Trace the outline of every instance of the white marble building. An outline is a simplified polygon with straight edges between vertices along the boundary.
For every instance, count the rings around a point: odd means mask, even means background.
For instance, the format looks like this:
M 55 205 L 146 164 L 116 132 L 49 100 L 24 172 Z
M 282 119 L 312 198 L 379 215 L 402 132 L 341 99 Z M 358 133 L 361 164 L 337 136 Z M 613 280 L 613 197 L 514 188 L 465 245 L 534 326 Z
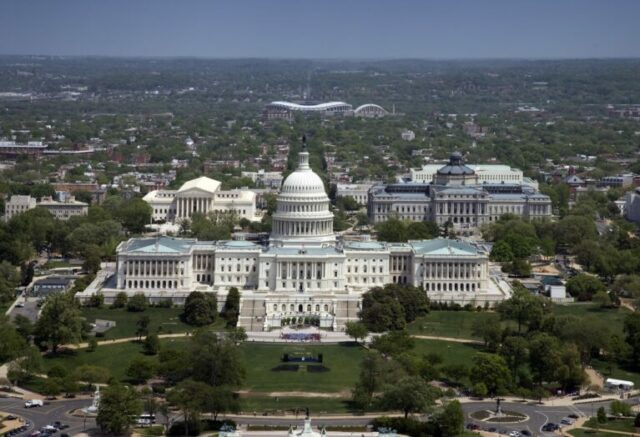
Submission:
M 132 295 L 141 291 L 152 300 L 171 299 L 181 304 L 191 291 L 214 292 L 222 304 L 230 287 L 241 289 L 240 325 L 251 331 L 280 327 L 284 319 L 295 317 L 308 317 L 317 319 L 321 327 L 337 330 L 342 329 L 347 321 L 357 319 L 363 293 L 373 287 L 391 283 L 410 284 L 421 287 L 434 300 L 478 305 L 493 304 L 508 297 L 510 290 L 505 284 L 490 276 L 487 253 L 472 244 L 455 240 L 437 239 L 405 243 L 361 242 L 338 242 L 333 231 L 333 219 L 323 181 L 308 165 L 308 152 L 302 151 L 299 166 L 285 181 L 278 197 L 278 207 L 273 216 L 273 230 L 270 243 L 267 247 L 245 241 L 202 241 L 166 237 L 134 238 L 120 244 L 117 249 L 116 273 L 97 288 L 109 303 L 119 291 Z
M 194 212 L 205 213 L 234 211 L 239 218 L 245 218 L 251 220 L 260 220 L 256 208 L 256 195 L 253 191 L 245 190 L 220 190 L 220 182 L 204 176 L 186 182 L 177 190 L 155 190 L 148 193 L 142 198 L 152 207 L 152 218 L 154 222 L 179 222 L 185 219 L 190 219 Z

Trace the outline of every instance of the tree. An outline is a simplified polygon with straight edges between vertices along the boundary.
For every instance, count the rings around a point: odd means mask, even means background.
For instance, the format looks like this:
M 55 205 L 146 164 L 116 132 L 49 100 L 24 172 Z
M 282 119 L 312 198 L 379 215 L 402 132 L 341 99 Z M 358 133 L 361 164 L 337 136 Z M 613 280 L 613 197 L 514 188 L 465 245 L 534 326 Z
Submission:
M 624 402 L 617 400 L 613 400 L 610 404 L 610 411 L 611 415 L 618 417 L 623 416 L 628 417 L 633 415 L 632 406 Z
M 613 304 L 611 299 L 610 294 L 603 290 L 602 290 L 595 293 L 592 298 L 592 301 L 597 304 L 601 308 L 611 308 Z
M 136 423 L 136 419 L 142 412 L 142 403 L 138 394 L 134 388 L 120 384 L 112 384 L 102 391 L 96 419 L 96 423 L 100 426 L 101 431 L 116 435 L 124 435 L 128 428 Z
M 345 331 L 348 336 L 354 339 L 357 344 L 359 338 L 364 340 L 368 334 L 368 329 L 363 323 L 359 322 L 347 322 L 345 325 Z
M 640 312 L 636 311 L 627 315 L 624 320 L 624 325 L 625 341 L 629 347 L 631 361 L 631 365 L 636 369 L 640 364 Z
M 168 402 L 174 405 L 182 411 L 184 419 L 185 429 L 185 435 L 190 435 L 189 429 L 198 428 L 200 415 L 205 410 L 208 399 L 213 396 L 213 388 L 204 382 L 189 380 L 185 380 L 180 383 L 168 393 L 167 398 Z
M 383 392 L 381 402 L 384 407 L 391 410 L 399 410 L 403 412 L 406 419 L 411 412 L 422 413 L 435 404 L 435 402 L 440 396 L 439 390 L 429 385 L 423 380 L 410 377 L 405 377 L 395 384 L 387 386 Z
M 142 293 L 137 293 L 128 300 L 126 305 L 127 311 L 132 312 L 143 312 L 148 305 L 148 301 L 146 296 Z
M 577 298 L 580 301 L 587 301 L 592 299 L 593 295 L 600 291 L 606 291 L 606 285 L 599 279 L 592 275 L 581 273 L 571 278 L 567 281 L 566 288 L 570 295 Z
M 528 342 L 525 338 L 518 336 L 510 336 L 505 338 L 500 348 L 500 355 L 505 359 L 513 378 L 517 383 L 518 371 L 521 366 L 527 363 L 529 351 L 528 350 Z
M 473 366 L 471 372 L 471 379 L 474 384 L 479 383 L 484 383 L 490 395 L 498 395 L 504 393 L 510 382 L 510 373 L 507 364 L 501 356 L 487 353 L 478 353 L 473 358 Z
M 380 332 L 390 330 L 399 330 L 403 329 L 407 322 L 411 322 L 420 316 L 428 313 L 429 309 L 429 301 L 424 290 L 408 285 L 392 284 L 388 284 L 383 287 L 375 287 L 371 289 L 363 295 L 363 306 L 360 316 L 362 321 L 369 330 L 373 332 Z
M 230 327 L 236 326 L 239 314 L 240 308 L 240 294 L 239 290 L 235 287 L 231 287 L 228 292 L 222 314 L 223 318 L 227 321 L 227 326 Z
M 530 330 L 531 327 L 539 324 L 545 311 L 547 310 L 543 301 L 537 296 L 532 295 L 528 290 L 521 286 L 515 286 L 512 296 L 508 299 L 500 303 L 497 307 L 497 311 L 503 318 L 516 321 L 518 325 L 518 333 L 520 333 L 523 325 L 528 326 Z
M 238 345 L 243 342 L 247 340 L 248 336 L 244 327 L 235 327 L 227 330 L 227 338 L 234 344 Z
M 123 308 L 127 305 L 128 299 L 128 295 L 124 292 L 120 292 L 118 293 L 117 293 L 111 306 L 114 309 Z
M 88 345 L 87 350 L 89 352 L 93 352 L 97 349 L 98 345 L 98 343 L 95 337 L 91 337 L 88 341 Z
M 110 371 L 106 368 L 98 366 L 88 365 L 83 365 L 76 368 L 74 373 L 75 375 L 75 379 L 79 381 L 85 382 L 89 385 L 89 389 L 91 389 L 92 385 L 98 383 L 104 383 L 108 382 L 111 377 Z
M 0 363 L 8 362 L 18 357 L 25 350 L 26 346 L 25 338 L 14 325 L 10 323 L 8 317 L 4 315 L 0 315 Z
M 14 299 L 16 295 L 16 288 L 20 282 L 20 273 L 16 269 L 16 268 L 6 261 L 2 261 L 0 264 L 0 303 L 4 303 Z
M 48 378 L 44 381 L 43 388 L 43 393 L 48 397 L 53 397 L 57 396 L 61 393 L 62 389 L 61 378 L 53 378 Z
M 488 395 L 488 391 L 487 387 L 484 383 L 480 382 L 478 382 L 473 385 L 472 390 L 473 394 L 478 397 L 480 398 L 484 398 Z
M 148 334 L 148 329 L 150 322 L 150 317 L 146 315 L 141 315 L 143 316 L 140 316 L 136 323 L 136 336 L 138 337 L 138 341 L 140 341 L 141 337 Z
M 220 339 L 215 332 L 198 331 L 191 338 L 190 351 L 192 376 L 194 380 L 204 382 L 215 387 L 220 386 L 237 387 L 241 385 L 245 375 L 245 370 L 242 357 L 238 348 L 234 343 L 227 339 Z
M 207 398 L 205 406 L 205 411 L 212 414 L 215 422 L 220 414 L 231 413 L 237 413 L 240 409 L 240 403 L 237 395 L 232 390 L 227 387 L 221 386 L 213 389 Z
M 36 336 L 41 340 L 48 343 L 55 354 L 59 345 L 67 343 L 77 343 L 81 338 L 83 327 L 83 319 L 82 314 L 72 296 L 64 293 L 58 293 L 49 296 L 45 303 L 40 316 L 36 324 Z
M 606 411 L 604 407 L 599 407 L 597 411 L 597 422 L 600 423 L 606 423 L 607 421 L 607 416 Z
M 504 240 L 500 240 L 493 245 L 490 255 L 490 260 L 498 262 L 511 262 L 514 258 L 513 252 L 511 250 L 511 246 Z
M 148 355 L 155 355 L 159 353 L 160 347 L 160 341 L 158 335 L 155 333 L 149 333 L 145 338 L 143 345 L 143 352 Z
M 215 296 L 195 291 L 188 295 L 184 305 L 182 316 L 185 323 L 196 326 L 204 326 L 214 322 L 217 312 L 217 301 Z
M 84 256 L 84 260 L 82 266 L 83 269 L 86 273 L 93 274 L 97 273 L 99 271 L 101 262 L 100 249 L 97 245 L 90 245 L 86 250 Z
M 483 339 L 485 347 L 494 353 L 497 349 L 502 336 L 502 330 L 498 314 L 493 313 L 489 313 L 486 318 L 477 318 L 472 325 L 472 334 Z
M 464 420 L 465 416 L 459 401 L 455 400 L 447 403 L 441 413 L 437 417 L 436 421 L 443 437 L 452 437 L 462 435 L 464 428 Z
M 536 333 L 531 339 L 529 343 L 529 365 L 532 373 L 539 387 L 541 387 L 544 381 L 551 382 L 555 380 L 557 370 L 562 364 L 560 353 L 560 346 L 557 339 L 546 333 Z
M 153 362 L 149 359 L 145 357 L 137 357 L 132 360 L 127 369 L 126 374 L 131 382 L 134 384 L 139 384 L 143 383 L 153 376 L 155 367 Z
M 399 331 L 392 331 L 386 334 L 375 337 L 371 344 L 371 347 L 379 351 L 383 354 L 389 356 L 396 356 L 412 349 L 415 345 L 414 339 L 404 330 Z
M 139 233 L 143 232 L 146 226 L 151 223 L 152 209 L 148 203 L 137 197 L 127 201 L 123 201 L 115 211 L 115 216 L 126 229 L 131 233 Z

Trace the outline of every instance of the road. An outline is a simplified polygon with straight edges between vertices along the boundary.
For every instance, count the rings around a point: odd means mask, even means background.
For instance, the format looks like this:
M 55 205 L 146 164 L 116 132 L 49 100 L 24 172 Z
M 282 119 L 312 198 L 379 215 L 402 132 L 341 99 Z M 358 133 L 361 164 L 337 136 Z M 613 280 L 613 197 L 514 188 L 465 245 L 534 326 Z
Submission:
M 571 414 L 575 414 L 579 416 L 593 416 L 600 406 L 608 407 L 610 400 L 592 403 L 566 406 L 539 405 L 531 403 L 502 403 L 502 411 L 514 411 L 528 415 L 527 420 L 517 424 L 492 424 L 475 420 L 469 416 L 472 412 L 484 410 L 495 410 L 496 404 L 492 401 L 471 402 L 462 404 L 466 416 L 465 423 L 477 423 L 483 430 L 493 426 L 499 431 L 506 433 L 513 431 L 529 430 L 533 435 L 550 436 L 555 434 L 541 432 L 541 427 L 548 422 L 559 423 L 561 419 Z M 84 419 L 69 415 L 70 411 L 90 405 L 91 401 L 87 399 L 77 399 L 52 401 L 43 407 L 28 409 L 24 409 L 24 401 L 20 399 L 0 399 L 0 411 L 4 411 L 19 415 L 30 421 L 32 425 L 29 430 L 19 435 L 27 437 L 32 431 L 57 421 L 70 425 L 69 429 L 64 431 L 71 435 L 85 430 L 89 431 L 97 429 L 94 419 L 87 419 L 85 424 Z M 243 416 L 229 415 L 240 425 L 269 425 L 276 426 L 303 425 L 303 417 L 302 413 L 298 418 L 287 416 Z M 369 424 L 371 416 L 354 416 L 344 415 L 334 417 L 330 416 L 312 417 L 314 426 L 319 427 L 333 425 L 352 426 Z M 639 402 L 638 397 L 629 401 L 635 404 Z
M 8 412 L 22 417 L 30 422 L 30 428 L 17 436 L 28 436 L 35 430 L 37 430 L 56 421 L 69 425 L 69 429 L 62 431 L 72 435 L 88 430 L 96 428 L 96 424 L 94 419 L 87 419 L 86 421 L 82 418 L 69 415 L 72 410 L 89 406 L 92 400 L 82 399 L 76 399 L 52 401 L 42 407 L 32 408 L 28 409 L 24 407 L 24 400 L 12 398 L 0 399 L 0 411 Z
M 18 315 L 22 315 L 26 317 L 34 324 L 37 320 L 38 314 L 40 309 L 37 305 L 39 298 L 30 297 L 26 298 L 20 296 L 17 301 L 18 303 L 13 307 L 9 313 L 9 315 L 12 319 Z M 19 307 L 18 304 L 23 305 L 22 307 Z

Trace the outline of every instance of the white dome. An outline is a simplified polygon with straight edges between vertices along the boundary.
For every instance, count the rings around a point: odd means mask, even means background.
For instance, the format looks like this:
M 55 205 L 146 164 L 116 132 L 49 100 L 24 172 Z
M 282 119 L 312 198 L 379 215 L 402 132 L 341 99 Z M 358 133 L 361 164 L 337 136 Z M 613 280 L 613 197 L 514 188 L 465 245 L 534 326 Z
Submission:
M 322 246 L 335 244 L 335 235 L 333 231 L 333 215 L 330 210 L 330 202 L 325 190 L 324 182 L 309 166 L 309 153 L 304 149 L 299 155 L 299 167 L 285 179 L 277 199 L 277 206 L 276 211 L 273 215 L 271 242 L 275 245 L 312 245 L 318 245 Z

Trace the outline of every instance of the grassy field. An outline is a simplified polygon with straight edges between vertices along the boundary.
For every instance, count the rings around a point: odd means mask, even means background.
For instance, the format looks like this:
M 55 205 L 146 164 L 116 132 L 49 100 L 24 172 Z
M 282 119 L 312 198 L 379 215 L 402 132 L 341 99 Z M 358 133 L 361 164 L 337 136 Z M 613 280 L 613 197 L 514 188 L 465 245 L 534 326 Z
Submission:
M 443 357 L 443 365 L 463 363 L 470 365 L 472 358 L 476 353 L 481 352 L 480 346 L 478 345 L 451 342 L 439 340 L 416 340 L 415 352 L 420 355 L 432 353 L 436 353 Z
M 406 327 L 411 334 L 457 338 L 479 339 L 472 334 L 473 324 L 478 320 L 485 320 L 490 317 L 490 313 L 484 312 L 454 311 L 432 311 L 426 316 L 418 318 Z M 580 317 L 596 317 L 606 322 L 614 333 L 622 333 L 624 317 L 630 312 L 627 308 L 613 309 L 602 309 L 597 304 L 589 303 L 576 303 L 564 305 L 554 305 L 554 315 L 574 315 Z M 515 324 L 511 322 L 502 323 L 512 323 L 515 329 Z
M 579 428 L 571 430 L 567 431 L 567 433 L 575 437 L 620 437 L 621 434 L 605 432 L 603 431 L 597 431 L 590 429 Z
M 634 419 L 617 419 L 609 420 L 604 423 L 598 423 L 596 418 L 590 418 L 584 425 L 584 427 L 592 428 L 596 428 L 605 430 L 618 431 L 625 432 L 634 433 L 638 430 L 634 426 Z
M 149 307 L 143 312 L 129 312 L 124 309 L 94 308 L 83 308 L 82 311 L 87 320 L 92 323 L 97 319 L 116 321 L 116 327 L 111 329 L 104 334 L 104 339 L 108 339 L 134 337 L 136 330 L 136 322 L 143 316 L 148 316 L 150 319 L 150 332 L 156 331 L 160 334 L 180 333 L 197 329 L 194 327 L 183 323 L 180 319 L 182 308 L 167 308 Z M 224 321 L 219 317 L 213 327 L 222 329 L 224 325 Z

